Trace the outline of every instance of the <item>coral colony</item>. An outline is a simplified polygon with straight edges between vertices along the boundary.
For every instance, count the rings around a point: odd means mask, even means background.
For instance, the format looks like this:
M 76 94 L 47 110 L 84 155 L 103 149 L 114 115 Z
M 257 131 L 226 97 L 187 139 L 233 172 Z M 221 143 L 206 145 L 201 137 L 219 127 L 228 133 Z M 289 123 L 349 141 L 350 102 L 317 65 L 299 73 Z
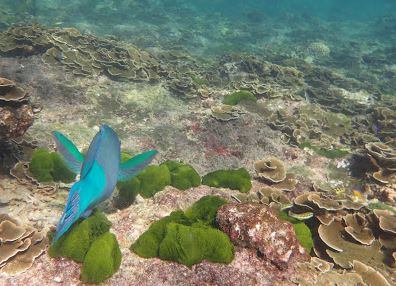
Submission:
M 396 285 L 396 48 L 396 2 L 383 0 L 373 1 L 358 0 L 232 1 L 185 0 L 141 1 L 120 0 L 19 1 L 3 0 L 0 6 L 0 285 L 190 285 L 354 285 L 385 286 Z

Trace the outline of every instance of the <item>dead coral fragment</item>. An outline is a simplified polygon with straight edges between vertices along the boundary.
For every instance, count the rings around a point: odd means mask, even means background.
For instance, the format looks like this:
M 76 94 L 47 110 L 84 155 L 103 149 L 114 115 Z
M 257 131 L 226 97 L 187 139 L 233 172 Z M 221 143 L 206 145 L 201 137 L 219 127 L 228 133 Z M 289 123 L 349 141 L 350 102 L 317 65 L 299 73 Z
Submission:
M 263 179 L 272 183 L 279 183 L 286 179 L 286 170 L 284 165 L 282 161 L 274 157 L 271 157 L 266 159 L 258 161 L 254 164 L 255 170 L 258 177 Z
M 47 240 L 43 235 L 35 229 L 29 228 L 25 228 L 16 224 L 14 220 L 8 218 L 4 214 L 0 218 L 2 221 L 0 225 L 0 235 L 1 239 L 0 250 L 0 271 L 9 275 L 15 275 L 24 271 L 31 267 L 35 259 L 43 253 L 47 244 Z

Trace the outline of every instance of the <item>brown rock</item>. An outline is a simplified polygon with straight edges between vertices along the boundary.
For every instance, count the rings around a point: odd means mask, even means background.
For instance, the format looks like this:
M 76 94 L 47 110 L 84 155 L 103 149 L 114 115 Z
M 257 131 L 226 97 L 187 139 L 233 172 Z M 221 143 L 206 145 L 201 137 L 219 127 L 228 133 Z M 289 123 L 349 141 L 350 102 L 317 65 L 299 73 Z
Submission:
M 6 139 L 15 138 L 23 135 L 26 131 L 33 123 L 34 116 L 31 105 L 24 105 L 17 107 L 8 106 L 4 107 L 0 107 L 0 139 Z
M 271 208 L 260 204 L 247 203 L 243 204 L 231 204 L 222 206 L 218 211 L 217 216 L 217 222 L 221 230 L 228 234 L 233 243 L 239 246 L 245 247 L 257 250 L 260 255 L 266 260 L 268 260 L 282 270 L 289 268 L 297 261 L 304 261 L 308 259 L 308 255 L 298 242 L 295 235 L 294 229 L 292 225 L 279 219 Z

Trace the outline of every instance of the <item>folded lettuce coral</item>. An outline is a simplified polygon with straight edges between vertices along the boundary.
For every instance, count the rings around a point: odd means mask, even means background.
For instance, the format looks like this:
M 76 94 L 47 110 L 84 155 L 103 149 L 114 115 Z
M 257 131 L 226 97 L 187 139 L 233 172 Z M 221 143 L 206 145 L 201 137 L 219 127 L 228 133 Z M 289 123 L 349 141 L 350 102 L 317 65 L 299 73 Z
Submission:
M 136 242 L 131 245 L 131 250 L 140 256 L 145 258 L 158 257 L 162 259 L 175 261 L 186 265 L 191 266 L 204 260 L 208 260 L 213 262 L 228 263 L 232 261 L 234 254 L 233 246 L 227 235 L 213 227 L 217 209 L 226 202 L 220 198 L 215 196 L 207 196 L 202 198 L 191 206 L 185 213 L 180 210 L 173 212 L 169 215 L 152 224 L 148 230 L 140 236 Z

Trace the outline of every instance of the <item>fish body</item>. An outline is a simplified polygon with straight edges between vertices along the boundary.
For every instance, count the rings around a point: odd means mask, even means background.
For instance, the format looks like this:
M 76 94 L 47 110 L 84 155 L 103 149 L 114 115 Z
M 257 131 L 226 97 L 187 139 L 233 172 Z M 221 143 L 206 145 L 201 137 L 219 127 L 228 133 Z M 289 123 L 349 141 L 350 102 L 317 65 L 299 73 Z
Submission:
M 116 185 L 119 180 L 126 180 L 136 175 L 149 164 L 158 151 L 153 150 L 140 154 L 121 164 L 121 143 L 115 131 L 106 125 L 102 125 L 90 144 L 88 151 L 85 157 L 81 154 L 72 142 L 58 131 L 53 133 L 57 146 L 57 150 L 61 153 L 68 168 L 76 173 L 80 173 L 80 180 L 75 183 L 70 190 L 66 206 L 62 215 L 57 225 L 56 232 L 53 242 L 57 241 L 79 218 L 85 218 L 89 216 L 94 208 L 100 203 L 110 197 Z

